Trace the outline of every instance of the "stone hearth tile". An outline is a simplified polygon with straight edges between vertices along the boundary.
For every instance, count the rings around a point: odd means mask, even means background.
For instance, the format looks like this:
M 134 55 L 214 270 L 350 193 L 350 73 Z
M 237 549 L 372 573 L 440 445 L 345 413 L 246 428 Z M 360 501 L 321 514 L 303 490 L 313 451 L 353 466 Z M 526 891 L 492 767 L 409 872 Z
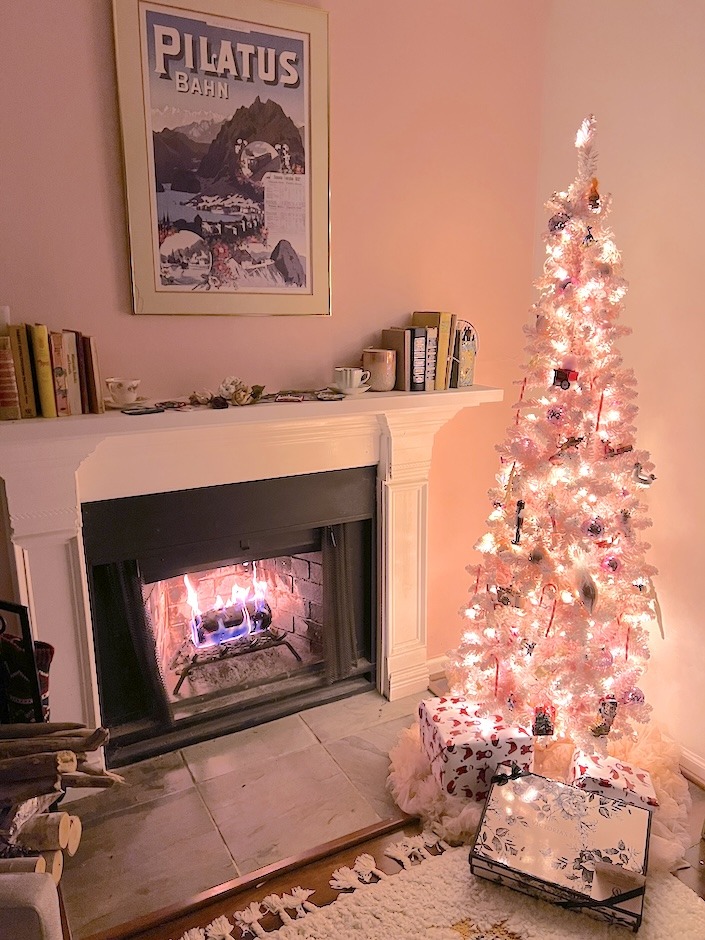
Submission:
M 85 827 L 78 851 L 73 858 L 67 858 L 61 883 L 64 900 L 74 940 L 79 940 L 171 905 L 184 902 L 192 896 L 238 876 L 238 872 L 196 790 L 192 789 L 163 797 L 96 821 Z
M 386 782 L 389 770 L 389 751 L 398 741 L 402 730 L 410 726 L 413 720 L 412 715 L 377 725 L 353 735 L 328 743 L 326 749 L 357 790 L 373 807 L 376 813 L 383 819 L 399 818 L 404 815 L 386 788 Z
M 298 715 L 292 715 L 246 730 L 193 745 L 181 750 L 187 765 L 196 781 L 205 781 L 233 771 L 245 765 L 258 762 L 273 755 L 283 755 L 310 747 L 318 741 Z
M 193 780 L 180 753 L 173 752 L 114 770 L 125 778 L 126 785 L 115 785 L 108 789 L 92 790 L 89 795 L 63 801 L 60 808 L 79 816 L 84 824 L 108 815 L 175 793 L 194 787 Z M 71 789 L 67 792 L 69 797 L 80 794 L 80 790 Z
M 427 691 L 390 702 L 377 692 L 372 691 L 351 696 L 340 701 L 316 707 L 300 713 L 302 719 L 322 743 L 348 736 L 353 732 L 361 731 L 381 723 L 402 717 L 416 715 L 418 702 L 432 695 Z
M 371 806 L 355 789 L 322 746 L 318 745 L 280 758 L 276 756 L 246 765 L 197 786 L 226 844 L 243 874 L 296 854 L 375 823 L 380 819 Z

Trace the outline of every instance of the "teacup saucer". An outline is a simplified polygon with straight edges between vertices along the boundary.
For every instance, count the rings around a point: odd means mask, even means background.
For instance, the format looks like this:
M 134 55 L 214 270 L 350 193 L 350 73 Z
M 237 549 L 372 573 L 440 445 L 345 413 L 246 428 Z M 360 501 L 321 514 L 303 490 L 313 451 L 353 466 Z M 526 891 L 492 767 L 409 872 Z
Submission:
M 127 407 L 133 407 L 145 403 L 148 399 L 144 396 L 139 396 L 135 401 L 128 404 L 120 404 L 116 402 L 110 397 L 104 397 L 104 403 L 106 408 L 120 410 Z
M 333 391 L 346 396 L 355 396 L 371 390 L 369 385 L 361 385 L 353 389 L 339 388 L 341 387 L 333 385 L 329 387 Z

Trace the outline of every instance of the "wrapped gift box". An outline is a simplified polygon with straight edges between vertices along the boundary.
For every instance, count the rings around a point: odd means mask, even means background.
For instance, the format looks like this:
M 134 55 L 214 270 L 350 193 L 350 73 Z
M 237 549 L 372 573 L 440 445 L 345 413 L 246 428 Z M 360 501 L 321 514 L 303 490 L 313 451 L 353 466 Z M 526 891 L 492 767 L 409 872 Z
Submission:
M 470 856 L 470 866 L 474 874 L 564 907 L 582 911 L 603 920 L 638 930 L 642 917 L 651 817 L 649 810 L 531 774 L 508 779 L 506 783 L 493 783 Z
M 611 756 L 590 756 L 576 749 L 571 762 L 568 782 L 574 786 L 587 791 L 597 792 L 615 799 L 619 799 L 651 810 L 659 805 L 649 773 Z
M 530 731 L 520 726 L 505 723 L 501 715 L 481 716 L 481 707 L 460 697 L 438 697 L 422 701 L 419 706 L 420 729 L 422 745 L 431 763 L 433 775 L 445 792 L 480 802 L 485 800 L 490 788 L 491 778 L 500 764 L 507 760 L 514 761 L 525 771 L 531 770 L 533 755 L 533 739 Z

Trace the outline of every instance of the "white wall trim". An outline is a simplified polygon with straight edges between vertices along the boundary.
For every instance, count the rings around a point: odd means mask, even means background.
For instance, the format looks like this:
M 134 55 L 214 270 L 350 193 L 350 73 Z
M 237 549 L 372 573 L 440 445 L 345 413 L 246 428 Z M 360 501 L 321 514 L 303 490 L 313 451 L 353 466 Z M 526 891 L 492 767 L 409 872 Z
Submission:
M 440 656 L 434 657 L 427 660 L 428 671 L 431 677 L 444 673 L 448 665 L 449 660 L 448 655 L 442 655 Z
M 686 777 L 705 789 L 705 758 L 686 748 L 681 748 L 680 764 L 681 770 Z

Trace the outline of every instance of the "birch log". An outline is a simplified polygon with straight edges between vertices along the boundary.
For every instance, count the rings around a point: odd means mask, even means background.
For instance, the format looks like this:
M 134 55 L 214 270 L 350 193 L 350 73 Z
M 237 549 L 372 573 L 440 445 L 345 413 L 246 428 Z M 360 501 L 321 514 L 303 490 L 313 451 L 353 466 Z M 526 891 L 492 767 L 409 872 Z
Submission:
M 64 861 L 63 854 L 59 849 L 55 851 L 47 852 L 42 853 L 46 866 L 46 872 L 52 876 L 54 883 L 58 885 L 62 874 Z
M 31 872 L 44 873 L 46 870 L 46 859 L 41 855 L 33 856 L 4 859 L 0 859 L 0 874 L 11 872 Z
M 24 847 L 41 851 L 67 848 L 70 839 L 71 817 L 68 812 L 58 812 L 35 816 L 26 823 L 18 833 L 16 841 Z
M 70 825 L 67 846 L 66 844 L 65 850 L 68 855 L 72 857 L 74 856 L 79 846 L 82 835 L 82 826 L 81 819 L 77 816 L 70 816 Z

